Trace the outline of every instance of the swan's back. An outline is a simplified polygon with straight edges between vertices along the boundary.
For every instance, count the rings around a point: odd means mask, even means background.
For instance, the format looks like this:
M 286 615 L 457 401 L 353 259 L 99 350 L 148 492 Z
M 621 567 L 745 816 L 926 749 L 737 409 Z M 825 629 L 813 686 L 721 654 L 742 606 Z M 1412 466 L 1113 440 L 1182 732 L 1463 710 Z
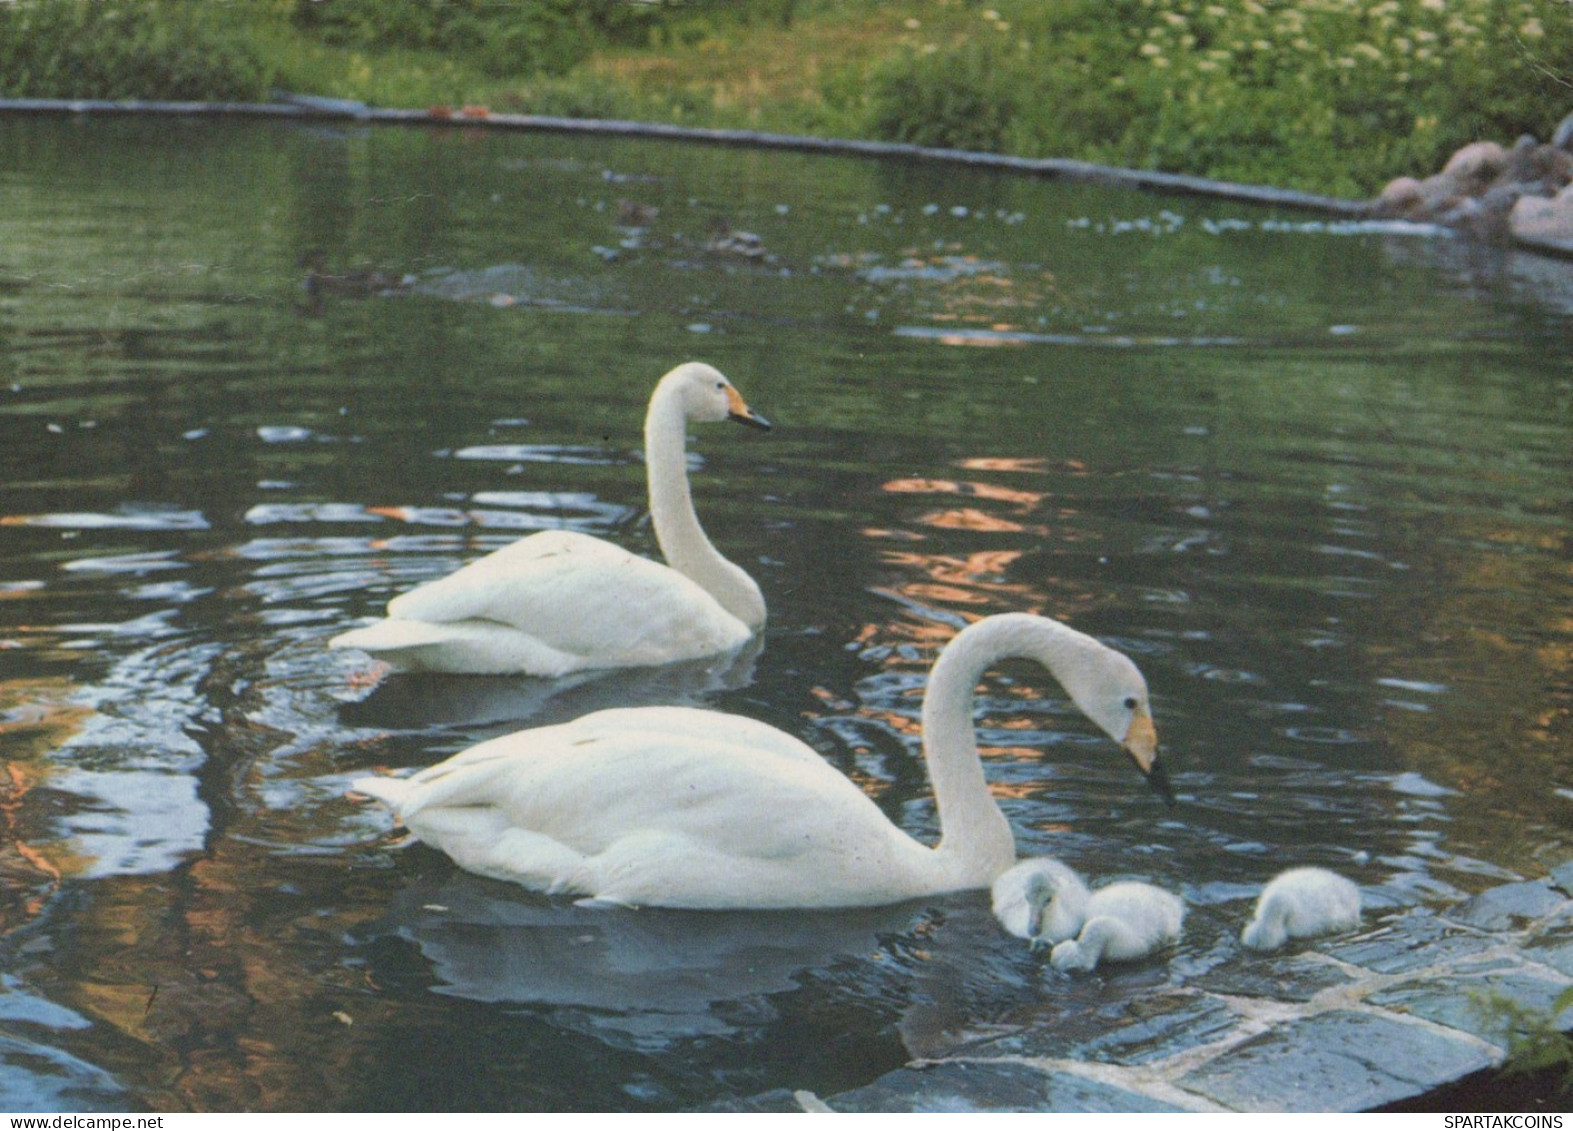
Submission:
M 1361 900 L 1358 887 L 1350 880 L 1322 868 L 1298 868 L 1283 872 L 1267 884 L 1258 900 L 1252 920 L 1242 931 L 1242 943 L 1249 948 L 1266 951 L 1276 949 L 1292 938 L 1307 938 L 1353 929 L 1360 924 Z
M 618 709 L 485 742 L 399 783 L 383 778 L 360 779 L 353 788 L 385 802 L 421 840 L 445 852 L 467 870 L 549 891 L 589 895 L 608 902 L 697 907 L 830 907 L 863 904 L 870 885 L 890 885 L 890 903 L 921 893 L 900 888 L 914 856 L 930 851 L 895 829 L 866 795 L 804 744 L 760 722 L 706 711 L 675 707 Z
M 713 597 L 681 573 L 604 541 L 577 532 L 549 531 L 529 536 L 390 601 L 388 619 L 334 638 L 334 647 L 358 647 L 405 669 L 483 672 L 523 671 L 551 677 L 595 667 L 642 666 L 697 658 L 738 649 L 752 637 L 748 627 L 720 607 Z
M 1101 961 L 1134 961 L 1147 957 L 1179 940 L 1185 907 L 1178 897 L 1153 885 L 1137 882 L 1120 882 L 1095 890 L 1087 904 L 1085 921 L 1076 937 L 1057 944 L 1051 955 L 1051 965 L 1062 971 L 1091 970 Z
M 1137 882 L 1120 882 L 1093 891 L 1087 906 L 1086 917 L 1089 922 L 1099 916 L 1113 917 L 1128 928 L 1132 935 L 1155 942 L 1172 941 L 1178 937 L 1182 925 L 1184 909 L 1180 898 L 1153 885 Z

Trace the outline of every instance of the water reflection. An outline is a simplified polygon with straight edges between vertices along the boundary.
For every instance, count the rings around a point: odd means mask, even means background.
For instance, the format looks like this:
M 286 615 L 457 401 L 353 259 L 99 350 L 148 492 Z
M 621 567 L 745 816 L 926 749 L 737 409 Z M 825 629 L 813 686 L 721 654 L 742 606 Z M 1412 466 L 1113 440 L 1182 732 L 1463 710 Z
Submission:
M 912 907 L 830 912 L 732 914 L 578 907 L 455 871 L 437 879 L 421 879 L 395 896 L 386 915 L 361 933 L 367 939 L 389 932 L 413 941 L 431 964 L 441 992 L 480 1001 L 540 1005 L 597 1011 L 600 1031 L 621 1030 L 645 1043 L 732 1032 L 732 1027 L 715 1006 L 798 988 L 802 971 L 829 967 L 840 958 L 868 958 L 880 952 L 882 935 L 907 931 L 918 911 Z
M 381 674 L 371 694 L 340 709 L 339 718 L 348 727 L 393 731 L 455 729 L 468 736 L 491 737 L 523 728 L 553 725 L 605 708 L 661 705 L 708 706 L 720 692 L 744 689 L 753 682 L 755 665 L 764 643 L 757 636 L 736 653 L 655 668 L 586 672 L 548 681 L 519 677 Z
M 159 123 L 0 121 L 8 207 L 0 213 L 0 468 L 8 487 L 0 533 L 0 951 L 0 1089 L 29 1106 L 197 1108 L 696 1107 L 779 1086 L 833 1094 L 901 1062 L 1057 1029 L 1095 1038 L 1153 993 L 1179 992 L 1237 954 L 1238 919 L 1254 886 L 1290 859 L 1352 874 L 1378 909 L 1421 909 L 1562 860 L 1573 803 L 1567 524 L 1573 426 L 1565 289 L 1543 262 L 1398 232 L 952 170 L 610 141 L 212 124 L 172 137 Z M 471 880 L 425 849 L 395 850 L 382 817 L 343 794 L 370 767 L 424 766 L 494 734 L 615 705 L 678 702 L 738 711 L 804 737 L 916 837 L 937 832 L 917 728 L 926 671 L 962 624 L 1006 609 L 1052 614 L 1133 654 L 1147 675 L 1181 806 L 1166 812 L 1040 674 L 1006 665 L 982 683 L 977 711 L 988 776 L 1025 853 L 1054 853 L 1093 877 L 1136 876 L 1185 893 L 1194 910 L 1173 958 L 1097 979 L 1061 979 L 997 931 L 975 895 L 849 918 L 596 915 Z M 767 451 L 709 450 L 695 488 L 709 534 L 761 582 L 772 611 L 761 646 L 731 661 L 557 681 L 394 677 L 322 644 L 407 589 L 537 529 L 575 528 L 653 556 L 638 449 L 649 374 L 696 355 L 738 375 L 781 425 Z M 354 283 L 305 287 L 307 262 Z

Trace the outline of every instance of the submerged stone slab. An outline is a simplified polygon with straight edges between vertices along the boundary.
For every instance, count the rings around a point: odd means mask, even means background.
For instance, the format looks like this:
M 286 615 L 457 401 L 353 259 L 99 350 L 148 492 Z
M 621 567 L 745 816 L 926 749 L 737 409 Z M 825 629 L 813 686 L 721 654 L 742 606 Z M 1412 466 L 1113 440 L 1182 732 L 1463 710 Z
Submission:
M 1500 946 L 1499 940 L 1423 911 L 1417 911 L 1389 921 L 1377 930 L 1348 941 L 1332 941 L 1323 945 L 1324 952 L 1341 961 L 1379 973 L 1398 974 L 1443 964 Z
M 1291 1021 L 1247 1042 L 1175 1081 L 1178 1085 L 1225 1106 L 1241 1111 L 1362 1111 L 1416 1095 L 1492 1065 L 1495 1058 L 1472 1041 L 1383 1015 L 1351 1011 L 1334 1011 Z
M 1573 897 L 1573 860 L 1568 860 L 1552 869 L 1549 876 L 1549 882 L 1564 895 Z M 1573 120 L 1572 114 L 1569 120 Z
M 1324 990 L 1352 982 L 1352 976 L 1336 964 L 1322 960 L 1314 954 L 1298 953 L 1262 955 L 1243 950 L 1235 962 L 1218 966 L 1188 981 L 1188 985 L 1215 993 L 1285 1002 L 1307 1002 Z
M 1239 1018 L 1226 1002 L 1211 996 L 1182 991 L 1126 1002 L 1112 1003 L 1105 1008 L 1066 1019 L 1063 1024 L 1051 1027 L 1033 1027 L 974 1047 L 971 1051 L 984 1056 L 1003 1055 L 1079 1060 L 1124 1065 L 1143 1064 L 1167 1058 L 1222 1038 L 1238 1024 Z
M 1485 930 L 1499 931 L 1521 929 L 1533 921 L 1552 914 L 1568 901 L 1543 880 L 1500 885 L 1445 911 L 1446 918 Z
M 1098 1112 L 1109 1113 L 1170 1112 L 1183 1110 L 1140 1093 L 1068 1073 L 1041 1070 L 1021 1063 L 953 1060 L 922 1067 L 910 1067 L 887 1074 L 872 1085 L 833 1097 L 829 1106 L 841 1112 Z
M 1543 963 L 1573 978 L 1573 922 L 1555 924 L 1532 939 L 1524 948 L 1525 955 L 1533 961 Z
M 801 1113 L 804 1109 L 796 1094 L 789 1089 L 779 1088 L 751 1096 L 725 1098 L 691 1110 L 696 1112 L 715 1113 Z
M 1367 1002 L 1406 1013 L 1485 1039 L 1506 1050 L 1512 1009 L 1549 1013 L 1557 996 L 1570 984 L 1564 979 L 1553 979 L 1506 956 L 1477 970 L 1455 968 L 1443 976 L 1423 978 L 1395 985 L 1367 996 Z

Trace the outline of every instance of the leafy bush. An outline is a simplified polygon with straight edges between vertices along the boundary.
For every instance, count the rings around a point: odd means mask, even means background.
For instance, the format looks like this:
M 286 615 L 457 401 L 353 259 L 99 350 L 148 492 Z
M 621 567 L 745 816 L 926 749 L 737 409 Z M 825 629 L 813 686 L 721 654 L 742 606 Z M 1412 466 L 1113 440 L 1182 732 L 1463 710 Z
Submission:
M 223 15 L 203 4 L 139 0 L 20 0 L 0 4 L 0 95 L 11 97 L 249 101 L 266 97 L 271 74 L 254 49 L 225 22 Z
M 378 49 L 396 48 L 430 50 L 470 57 L 484 72 L 497 77 L 537 72 L 561 74 L 582 60 L 603 37 L 620 34 L 626 36 L 645 21 L 639 10 L 645 7 L 608 0 L 296 0 L 293 21 L 303 30 L 339 45 Z
M 1034 156 L 1061 156 L 1347 193 L 1372 192 L 1394 174 L 1433 172 L 1459 145 L 1489 137 L 1511 144 L 1524 131 L 1545 136 L 1573 103 L 1573 5 L 1516 0 L 1073 0 L 1051 5 L 1004 0 L 978 14 L 976 28 L 958 40 L 904 53 L 875 75 L 869 131 L 888 138 L 965 135 L 969 118 L 982 122 L 978 137 L 998 136 L 1011 151 Z M 939 99 L 918 93 L 927 85 L 946 91 Z
M 878 138 L 934 147 L 992 151 L 1006 149 L 1012 125 L 1020 110 L 1021 74 L 989 44 L 970 43 L 958 49 L 899 59 L 876 74 L 872 102 L 871 132 Z

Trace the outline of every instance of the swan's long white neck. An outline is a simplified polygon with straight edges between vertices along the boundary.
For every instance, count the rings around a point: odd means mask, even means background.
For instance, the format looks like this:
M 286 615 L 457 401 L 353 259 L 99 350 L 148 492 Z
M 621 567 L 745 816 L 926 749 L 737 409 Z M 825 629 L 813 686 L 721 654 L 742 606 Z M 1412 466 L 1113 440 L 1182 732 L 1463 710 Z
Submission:
M 695 513 L 689 487 L 686 456 L 686 419 L 677 387 L 662 382 L 651 398 L 645 424 L 645 449 L 651 517 L 657 541 L 667 563 L 706 590 L 724 608 L 753 629 L 764 623 L 766 614 L 763 597 L 756 583 L 740 568 L 723 557 L 706 536 Z
M 924 750 L 940 819 L 942 838 L 935 851 L 966 879 L 985 887 L 1015 862 L 1015 844 L 1010 825 L 989 792 L 976 742 L 973 713 L 976 688 L 989 666 L 1008 658 L 1027 658 L 1043 664 L 1062 685 L 1076 682 L 1074 673 L 1085 666 L 1090 652 L 1104 648 L 1094 640 L 1055 621 L 1025 614 L 1004 614 L 967 627 L 946 646 L 932 670 L 922 711 Z

